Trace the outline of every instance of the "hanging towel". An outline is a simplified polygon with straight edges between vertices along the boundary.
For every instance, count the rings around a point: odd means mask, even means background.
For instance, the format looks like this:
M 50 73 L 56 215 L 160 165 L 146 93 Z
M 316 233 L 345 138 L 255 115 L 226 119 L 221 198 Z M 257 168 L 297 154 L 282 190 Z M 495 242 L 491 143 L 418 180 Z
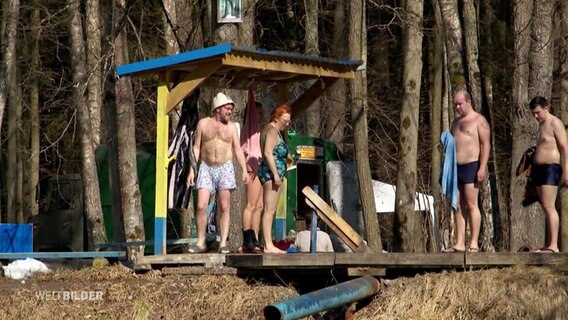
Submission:
M 536 185 L 535 185 L 531 176 L 531 171 L 534 158 L 534 155 L 536 151 L 536 146 L 532 146 L 525 151 L 516 169 L 516 175 L 517 177 L 523 174 L 525 174 L 527 178 L 522 204 L 525 208 L 526 207 L 538 201 L 538 195 Z
M 442 194 L 451 200 L 451 205 L 454 210 L 457 210 L 458 206 L 458 198 L 459 194 L 457 176 L 457 160 L 455 142 L 454 138 L 448 130 L 445 130 L 441 135 L 441 141 L 444 146 L 444 160 L 440 179 L 442 190 Z
M 187 185 L 187 177 L 191 166 L 197 173 L 197 163 L 193 153 L 193 141 L 196 125 L 198 120 L 197 105 L 199 95 L 199 91 L 197 90 L 183 101 L 180 119 L 168 151 L 168 158 L 173 159 L 168 165 L 168 185 L 167 204 L 169 209 L 176 208 L 187 209 L 189 206 L 189 198 L 192 188 Z
M 255 170 L 257 169 L 261 159 L 260 136 L 260 129 L 257 109 L 253 91 L 249 86 L 248 93 L 248 99 L 243 126 L 240 138 L 241 142 L 241 147 L 246 156 L 246 160 L 248 165 Z

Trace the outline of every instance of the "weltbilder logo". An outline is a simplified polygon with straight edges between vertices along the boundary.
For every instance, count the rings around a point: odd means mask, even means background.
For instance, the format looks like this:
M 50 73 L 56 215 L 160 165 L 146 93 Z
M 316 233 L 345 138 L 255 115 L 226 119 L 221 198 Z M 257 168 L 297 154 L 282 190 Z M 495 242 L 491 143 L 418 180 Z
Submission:
M 104 291 L 69 291 L 65 290 L 59 291 L 51 291 L 45 290 L 36 292 L 36 296 L 38 300 L 53 301 L 57 300 L 70 301 L 99 301 L 103 299 Z

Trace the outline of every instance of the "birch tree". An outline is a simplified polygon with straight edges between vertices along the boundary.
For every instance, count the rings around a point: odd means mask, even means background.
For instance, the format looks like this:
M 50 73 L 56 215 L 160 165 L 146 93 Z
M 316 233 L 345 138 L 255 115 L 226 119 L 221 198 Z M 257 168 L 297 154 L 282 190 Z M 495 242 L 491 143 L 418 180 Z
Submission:
M 70 17 L 69 25 L 70 45 L 72 72 L 74 87 L 73 98 L 76 109 L 76 115 L 80 134 L 79 138 L 81 147 L 81 157 L 82 169 L 81 173 L 83 186 L 84 200 L 87 218 L 87 225 L 90 238 L 94 243 L 103 243 L 107 242 L 103 218 L 99 187 L 99 181 L 97 173 L 91 134 L 91 124 L 85 86 L 87 82 L 86 61 L 85 46 L 83 34 L 83 26 L 79 4 L 79 2 L 74 0 L 67 0 L 67 10 Z
M 362 70 L 356 74 L 355 79 L 351 81 L 350 87 L 351 99 L 351 114 L 353 126 L 355 159 L 356 161 L 357 177 L 359 182 L 359 191 L 361 199 L 367 241 L 370 248 L 377 252 L 382 252 L 382 246 L 378 220 L 376 211 L 370 171 L 368 148 L 368 135 L 367 112 L 368 105 L 366 100 L 367 92 L 366 88 L 367 84 L 366 71 Z M 365 0 L 355 0 L 349 2 L 349 35 L 348 39 L 349 47 L 349 59 L 363 61 L 363 65 L 366 66 L 367 50 L 366 41 Z
M 345 125 L 346 97 L 346 84 L 344 79 L 340 79 L 329 88 L 325 92 L 325 106 L 321 109 L 326 111 L 326 116 L 324 137 L 334 142 L 339 149 L 343 151 L 343 144 Z M 347 36 L 346 19 L 346 9 L 347 3 L 343 0 L 338 0 L 335 2 L 334 15 L 333 32 L 331 54 L 334 59 L 344 59 L 347 53 L 345 49 L 344 42 Z
M 3 40 L 3 45 L 2 49 L 3 57 L 3 63 L 0 69 L 2 73 L 0 75 L 0 129 L 1 131 L 5 111 L 8 112 L 7 136 L 8 142 L 8 152 L 6 168 L 6 183 L 7 201 L 6 205 L 7 213 L 6 215 L 8 223 L 15 223 L 17 218 L 17 183 L 18 179 L 17 172 L 17 161 L 18 147 L 16 137 L 18 128 L 17 117 L 17 83 L 16 64 L 17 54 L 16 50 L 17 34 L 17 30 L 20 4 L 19 0 L 11 0 L 4 2 L 3 19 L 5 23 L 2 36 Z
M 537 233 L 542 234 L 544 225 L 538 206 L 534 204 L 527 208 L 521 205 L 527 178 L 523 175 L 516 177 L 515 169 L 525 150 L 531 146 L 535 140 L 536 127 L 528 106 L 528 100 L 529 56 L 531 44 L 531 18 L 533 10 L 533 0 L 515 0 L 514 5 L 514 51 L 515 59 L 513 75 L 513 86 L 512 90 L 513 106 L 512 114 L 513 120 L 512 134 L 513 138 L 510 193 L 510 236 L 509 251 L 518 251 L 521 247 L 535 245 L 538 240 L 531 236 L 530 229 L 537 228 L 541 230 Z
M 528 101 L 536 96 L 543 96 L 551 100 L 553 77 L 553 53 L 554 43 L 552 35 L 553 26 L 552 19 L 554 12 L 556 1 L 544 0 L 534 0 L 534 5 L 531 29 L 531 47 L 529 57 L 530 70 L 528 88 Z M 541 247 L 545 244 L 546 232 L 545 216 L 540 206 L 536 205 L 538 209 L 535 215 L 530 215 L 526 217 L 531 220 L 526 221 L 529 233 L 529 246 L 536 249 Z M 531 117 L 532 123 L 536 123 L 529 110 L 528 112 Z M 524 108 L 528 109 L 527 103 Z M 534 144 L 536 140 L 530 141 Z M 552 111 L 557 114 L 556 110 Z
M 304 0 L 304 5 L 306 13 L 305 20 L 305 54 L 308 55 L 319 56 L 320 52 L 319 47 L 318 24 L 319 0 Z M 308 135 L 318 137 L 321 135 L 320 130 L 321 119 L 320 100 L 319 98 L 311 104 L 304 114 L 307 132 Z M 308 81 L 305 86 L 308 88 L 316 81 Z
M 27 187 L 27 211 L 30 215 L 34 215 L 38 213 L 38 204 L 36 200 L 36 193 L 39 180 L 40 146 L 39 107 L 39 83 L 37 74 L 40 70 L 40 62 L 39 41 L 41 33 L 40 23 L 39 0 L 34 0 L 34 6 L 31 10 L 30 24 L 31 42 L 29 49 L 30 55 L 30 68 L 31 80 L 29 92 L 29 107 L 30 111 L 29 142 L 30 155 L 27 164 L 27 170 L 28 174 Z
M 101 119 L 102 97 L 102 79 L 101 56 L 101 29 L 99 0 L 86 0 L 86 35 L 87 45 L 86 47 L 88 75 L 88 83 L 87 87 L 89 110 L 92 132 L 92 136 L 94 149 L 101 143 Z
M 180 53 L 180 48 L 176 34 L 175 30 L 177 27 L 177 19 L 176 0 L 162 0 L 163 12 L 164 39 L 166 47 L 166 55 L 172 55 Z M 173 111 L 169 113 L 170 125 L 170 132 L 173 132 L 177 126 L 179 121 L 179 116 L 180 104 L 178 104 Z
M 135 124 L 136 120 L 134 110 L 134 98 L 131 81 L 131 77 L 122 77 L 117 80 L 115 89 L 116 95 L 117 114 L 118 160 L 122 210 L 124 225 L 125 237 L 127 242 L 140 241 L 145 241 L 144 223 L 142 215 L 141 195 L 138 181 L 136 151 Z M 129 64 L 128 51 L 127 32 L 125 27 L 117 31 L 117 33 L 114 43 L 115 52 L 114 53 L 115 65 Z M 144 246 L 127 246 L 127 253 L 130 260 L 135 262 L 138 258 L 144 254 Z M 119 21 L 124 15 L 124 11 L 125 0 L 118 0 L 114 18 L 115 26 L 123 25 Z
M 477 11 L 472 0 L 463 0 L 463 11 L 465 50 L 467 65 L 468 82 L 474 104 L 479 112 L 483 114 L 491 122 L 490 114 L 484 107 L 484 101 L 482 93 L 482 81 L 481 71 L 479 65 L 479 44 Z M 482 251 L 491 252 L 496 251 L 493 245 L 494 233 L 493 222 L 492 189 L 490 183 L 490 178 L 483 180 L 480 186 L 479 195 L 482 230 L 480 237 L 480 243 Z M 488 177 L 492 174 L 489 171 Z
M 400 148 L 397 178 L 395 204 L 395 229 L 395 234 L 401 240 L 395 242 L 403 252 L 425 252 L 423 237 L 421 231 L 421 223 L 415 211 L 415 204 L 417 180 L 417 154 L 419 122 L 418 124 L 422 68 L 423 14 L 424 4 L 422 0 L 416 1 L 407 1 L 405 8 L 405 23 L 403 43 L 403 93 L 402 106 L 400 114 L 400 125 L 399 142 Z
M 442 159 L 441 150 L 441 143 L 440 139 L 442 130 L 442 94 L 443 90 L 444 54 L 444 39 L 443 24 L 439 7 L 436 0 L 433 0 L 435 25 L 433 44 L 433 51 L 430 68 L 432 76 L 431 76 L 430 99 L 430 114 L 431 134 L 430 138 L 432 151 L 431 162 L 431 178 L 430 183 L 435 203 L 435 213 L 436 221 L 434 221 L 436 226 L 441 226 L 441 220 L 439 217 L 442 210 L 442 192 L 439 180 L 441 173 L 441 163 Z M 432 233 L 432 239 L 436 240 L 432 242 L 431 250 L 437 253 L 440 249 L 439 244 L 439 233 Z

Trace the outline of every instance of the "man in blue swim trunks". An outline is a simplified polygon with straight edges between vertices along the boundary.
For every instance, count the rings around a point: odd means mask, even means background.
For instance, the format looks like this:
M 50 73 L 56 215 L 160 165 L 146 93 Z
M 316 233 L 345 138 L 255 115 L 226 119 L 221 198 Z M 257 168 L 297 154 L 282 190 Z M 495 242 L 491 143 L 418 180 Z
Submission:
M 556 209 L 555 204 L 559 185 L 568 185 L 568 176 L 562 173 L 568 172 L 568 141 L 565 128 L 563 122 L 558 118 L 550 113 L 548 102 L 544 97 L 538 96 L 532 99 L 529 105 L 532 113 L 539 125 L 536 150 L 534 155 L 531 173 L 532 180 L 537 189 L 539 201 L 546 215 L 546 222 L 548 233 L 546 246 L 536 251 L 539 252 L 558 252 L 559 215 Z
M 489 125 L 484 116 L 474 110 L 471 96 L 465 88 L 458 88 L 454 95 L 454 105 L 456 113 L 456 117 L 452 124 L 451 131 L 456 143 L 457 168 L 458 172 L 459 205 L 455 215 L 456 243 L 443 252 L 479 252 L 478 240 L 481 226 L 481 217 L 478 205 L 479 184 L 485 180 L 487 175 L 487 166 L 490 150 L 490 130 Z M 466 247 L 465 230 L 468 221 L 470 225 L 471 236 L 468 248 Z
M 236 188 L 235 173 L 233 163 L 233 152 L 244 174 L 247 172 L 244 154 L 241 148 L 239 136 L 234 122 L 230 121 L 234 106 L 234 102 L 223 93 L 218 93 L 213 100 L 213 116 L 199 120 L 196 127 L 193 149 L 194 156 L 199 162 L 199 167 L 197 175 L 197 181 L 194 181 L 196 174 L 191 167 L 187 180 L 188 185 L 195 185 L 197 192 L 197 204 L 196 223 L 198 236 L 196 245 L 190 248 L 190 253 L 201 253 L 206 251 L 206 237 L 205 232 L 207 221 L 206 212 L 211 194 L 216 193 L 217 206 L 220 210 L 220 234 L 219 253 L 229 253 L 227 246 L 230 222 L 230 192 Z M 248 183 L 249 175 L 243 174 L 243 183 Z

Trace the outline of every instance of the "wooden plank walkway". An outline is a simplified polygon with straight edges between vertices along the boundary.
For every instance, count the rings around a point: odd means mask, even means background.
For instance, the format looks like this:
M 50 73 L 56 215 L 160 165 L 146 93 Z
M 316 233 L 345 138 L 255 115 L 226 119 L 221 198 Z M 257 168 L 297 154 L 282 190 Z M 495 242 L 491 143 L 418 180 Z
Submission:
M 82 252 L 35 252 L 13 253 L 0 253 L 0 260 L 11 260 L 31 258 L 36 259 L 69 259 L 92 258 L 126 258 L 126 251 L 84 251 Z
M 355 269 L 359 268 L 384 269 L 407 269 L 412 268 L 435 269 L 472 269 L 521 265 L 568 265 L 568 253 L 535 253 L 531 252 L 511 253 L 384 253 L 380 254 L 364 253 L 299 253 L 278 255 L 270 254 L 218 254 L 214 253 L 204 254 L 171 254 L 163 256 L 144 256 L 137 263 L 138 269 L 142 270 L 157 266 L 196 266 L 215 267 L 221 266 L 239 269 L 325 269 L 334 268 Z

